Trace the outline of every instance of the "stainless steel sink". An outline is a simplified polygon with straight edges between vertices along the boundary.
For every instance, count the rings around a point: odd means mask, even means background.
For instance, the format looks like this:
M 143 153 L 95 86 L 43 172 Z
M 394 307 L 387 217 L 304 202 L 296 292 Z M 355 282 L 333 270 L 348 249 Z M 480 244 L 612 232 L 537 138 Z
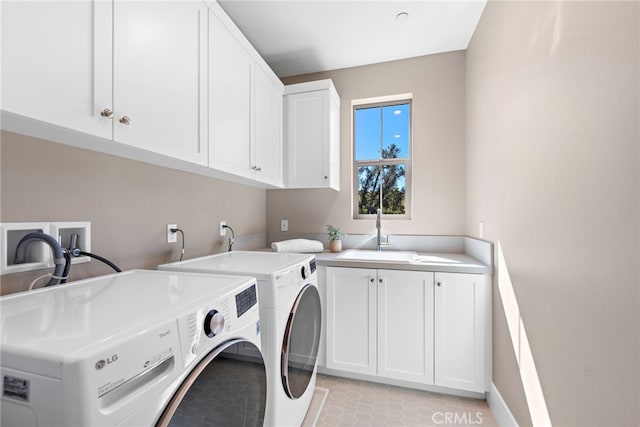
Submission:
M 384 262 L 404 262 L 409 263 L 414 261 L 417 256 L 417 252 L 407 251 L 383 251 L 379 252 L 374 250 L 366 250 L 350 249 L 337 256 L 337 258 L 354 260 Z

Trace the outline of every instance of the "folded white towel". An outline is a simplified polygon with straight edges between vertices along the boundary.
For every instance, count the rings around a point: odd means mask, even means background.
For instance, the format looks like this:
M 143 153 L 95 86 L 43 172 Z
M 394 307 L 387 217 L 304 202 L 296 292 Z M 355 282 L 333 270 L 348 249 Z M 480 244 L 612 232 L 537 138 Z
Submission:
M 322 242 L 314 240 L 302 239 L 293 239 L 277 242 L 273 242 L 271 246 L 276 252 L 290 252 L 309 253 L 322 252 L 324 249 Z

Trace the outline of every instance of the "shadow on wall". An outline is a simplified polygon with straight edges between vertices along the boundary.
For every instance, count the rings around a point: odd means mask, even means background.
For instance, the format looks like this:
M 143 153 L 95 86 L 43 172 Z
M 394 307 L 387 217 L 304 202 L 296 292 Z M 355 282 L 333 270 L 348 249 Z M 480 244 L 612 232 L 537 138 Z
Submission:
M 500 242 L 497 243 L 498 258 L 498 288 L 505 314 L 517 364 L 533 426 L 552 426 L 543 392 L 531 350 L 523 320 L 520 315 L 520 311 Z

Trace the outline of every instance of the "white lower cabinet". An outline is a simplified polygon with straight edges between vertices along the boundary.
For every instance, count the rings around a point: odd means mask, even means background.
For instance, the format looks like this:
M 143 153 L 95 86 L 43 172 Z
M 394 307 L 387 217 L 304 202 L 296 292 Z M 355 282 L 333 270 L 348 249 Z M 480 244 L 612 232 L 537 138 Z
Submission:
M 414 271 L 328 267 L 326 275 L 326 367 L 332 370 L 483 393 L 486 387 L 486 345 L 487 329 L 485 276 L 476 274 L 441 273 Z
M 435 273 L 435 384 L 458 389 L 484 393 L 486 386 L 487 359 L 486 354 L 488 327 L 487 313 L 488 314 L 486 298 L 487 294 L 485 276 L 476 274 Z
M 327 272 L 327 353 L 326 364 L 327 368 L 372 375 L 377 373 L 376 341 L 377 331 L 377 288 L 376 284 L 377 276 L 376 270 L 348 268 L 336 268 L 328 267 Z
M 378 376 L 417 382 L 425 384 L 433 384 L 434 369 L 433 350 L 433 273 L 429 272 L 390 270 L 378 270 L 377 286 L 378 342 L 377 348 L 378 362 Z

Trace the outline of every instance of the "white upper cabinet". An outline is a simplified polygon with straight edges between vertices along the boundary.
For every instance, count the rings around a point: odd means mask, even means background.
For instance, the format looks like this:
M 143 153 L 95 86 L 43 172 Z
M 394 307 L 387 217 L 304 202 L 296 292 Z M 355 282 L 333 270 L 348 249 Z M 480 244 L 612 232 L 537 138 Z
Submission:
M 111 2 L 98 1 L 2 1 L 1 25 L 2 87 L 1 107 L 5 111 L 108 139 L 112 138 L 112 121 L 99 115 L 103 109 L 112 110 L 112 67 L 111 62 L 112 40 L 112 11 Z
M 283 86 L 279 81 L 275 84 L 271 75 L 259 67 L 255 65 L 253 76 L 253 98 L 252 157 L 251 167 L 256 179 L 272 185 L 281 187 L 283 183 L 283 149 L 282 128 Z
M 206 100 L 207 64 L 207 8 L 201 1 L 114 1 L 114 117 L 114 140 L 119 142 L 195 163 L 207 165 L 207 104 Z
M 2 85 L 1 102 L 3 129 L 67 144 L 260 187 L 283 187 L 283 152 L 282 107 L 284 86 L 216 1 L 182 0 L 158 1 L 97 0 L 54 1 L 10 1 L 2 3 L 1 24 Z
M 241 44 L 233 36 L 214 13 L 210 11 L 209 20 L 209 94 L 210 117 L 209 166 L 220 170 L 239 175 L 249 177 L 251 173 L 251 90 L 252 60 Z
M 255 180 L 276 187 L 282 187 L 282 101 L 284 86 L 262 60 L 237 28 L 217 5 L 211 4 L 212 9 L 209 22 L 209 95 L 210 115 L 209 166 L 230 173 Z
M 340 100 L 331 80 L 318 81 L 285 86 L 284 126 L 285 130 L 285 188 L 331 188 L 338 191 L 340 178 Z
M 146 2 L 77 0 L 41 2 L 3 2 L 2 7 L 2 110 L 182 160 L 207 165 L 206 59 L 207 9 L 200 1 L 178 1 Z

